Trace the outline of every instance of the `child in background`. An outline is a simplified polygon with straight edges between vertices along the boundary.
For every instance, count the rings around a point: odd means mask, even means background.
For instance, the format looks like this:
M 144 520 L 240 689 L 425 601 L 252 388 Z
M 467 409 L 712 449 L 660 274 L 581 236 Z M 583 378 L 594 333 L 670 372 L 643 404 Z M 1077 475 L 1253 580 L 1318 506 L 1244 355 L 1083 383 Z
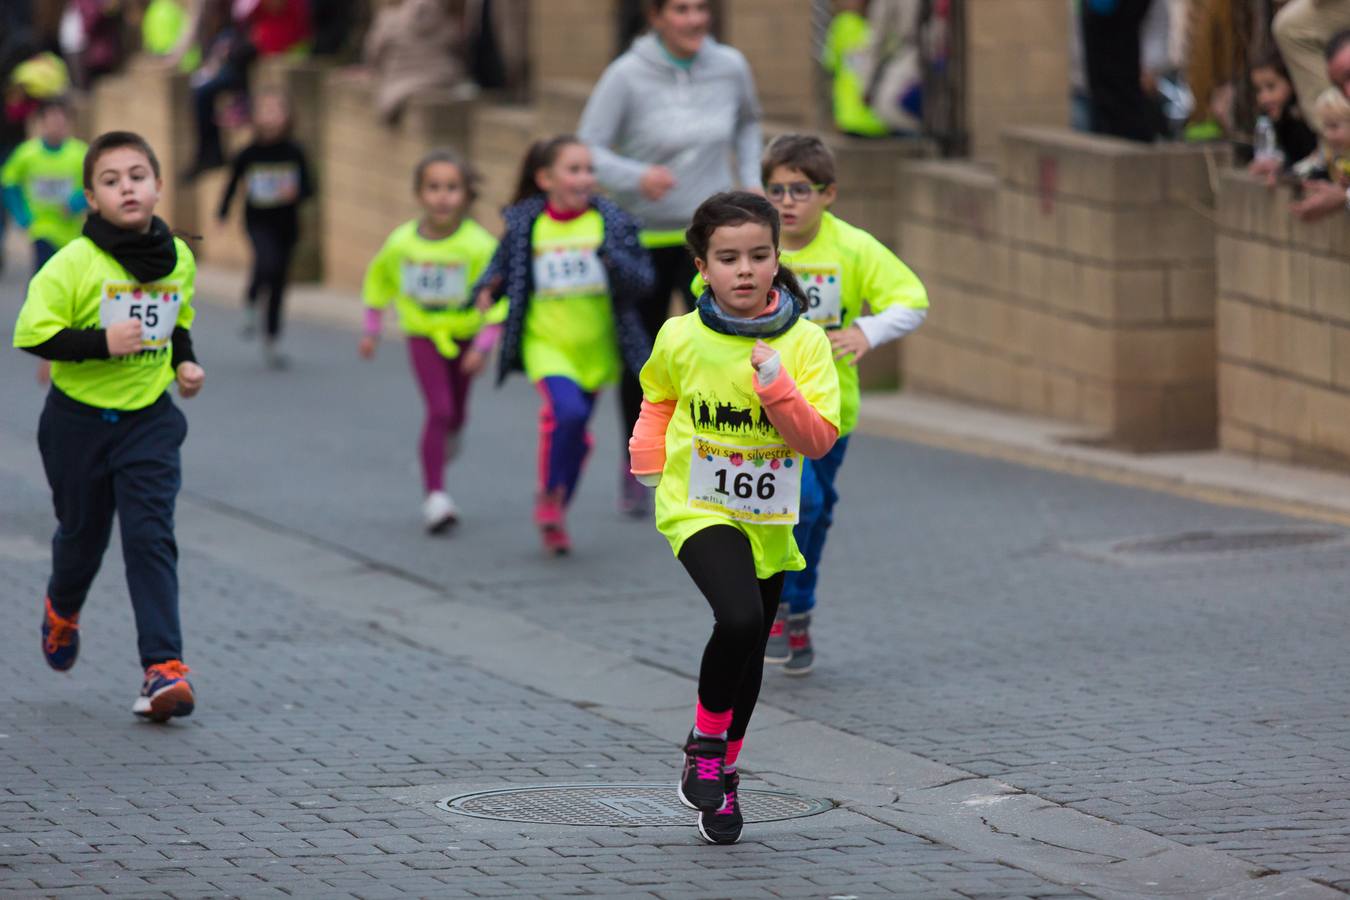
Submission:
M 684 805 L 699 809 L 699 834 L 710 843 L 736 843 L 742 831 L 736 763 L 760 689 L 766 643 L 786 572 L 804 566 L 791 529 L 797 518 L 803 456 L 821 457 L 833 446 L 839 431 L 839 383 L 826 333 L 801 318 L 800 285 L 778 258 L 779 219 L 771 204 L 746 191 L 716 194 L 698 207 L 687 238 L 706 287 L 694 312 L 667 321 L 641 374 L 645 400 L 629 446 L 635 477 L 656 488 L 656 524 L 712 608 L 716 623 L 701 660 L 694 728 L 687 739 L 679 796 Z
M 501 291 L 510 302 L 500 362 L 499 382 L 512 370 L 522 369 L 541 393 L 539 461 L 540 479 L 534 515 L 546 552 L 558 556 L 571 551 L 564 513 L 575 491 L 591 441 L 587 428 L 600 388 L 617 382 L 625 363 L 636 373 L 646 360 L 651 345 L 633 302 L 653 290 L 655 276 L 649 255 L 639 244 L 637 222 L 611 202 L 595 195 L 596 182 L 589 148 L 570 134 L 534 143 L 524 160 L 513 205 L 503 212 L 506 224 L 502 244 L 476 290 Z
M 267 301 L 263 348 L 265 362 L 273 369 L 285 368 L 286 359 L 278 350 L 284 296 L 290 266 L 299 237 L 299 205 L 313 194 L 312 180 L 303 150 L 291 138 L 291 112 L 288 100 L 278 92 L 262 92 L 255 97 L 253 141 L 235 157 L 218 212 L 218 220 L 225 222 L 234 195 L 241 181 L 245 182 L 245 228 L 253 250 L 254 260 L 247 296 L 245 337 L 256 334 L 258 299 L 265 293 Z
M 31 281 L 14 333 L 13 345 L 52 362 L 52 386 L 39 422 L 38 442 L 58 521 L 42 625 L 43 653 L 50 667 L 63 672 L 75 664 L 79 648 L 79 615 L 108 545 L 114 518 L 118 520 L 144 680 L 132 712 L 158 722 L 193 712 L 195 700 L 182 657 L 174 509 L 181 482 L 180 448 L 188 430 L 186 420 L 166 391 L 176 380 L 181 397 L 194 397 L 204 384 L 204 372 L 194 358 L 191 335 L 195 265 L 191 251 L 154 213 L 162 187 L 159 161 L 143 137 L 127 132 L 109 132 L 95 139 L 85 158 L 82 179 L 90 212 L 81 236 L 57 252 Z
M 35 114 L 34 123 L 37 136 L 19 145 L 6 162 L 0 174 L 6 208 L 20 226 L 26 229 L 33 242 L 35 273 L 60 249 L 80 235 L 87 203 L 81 185 L 82 172 L 87 145 L 70 136 L 71 126 L 67 102 L 62 97 L 40 103 Z
M 782 222 L 781 261 L 792 268 L 805 288 L 806 318 L 825 329 L 835 356 L 841 398 L 839 438 L 827 454 L 806 461 L 802 475 L 801 516 L 793 534 L 806 562 L 805 569 L 788 573 L 766 653 L 767 661 L 784 663 L 787 674 L 808 674 L 815 658 L 809 630 L 820 563 L 838 495 L 834 484 L 848 445 L 848 437 L 857 422 L 861 398 L 857 363 L 870 349 L 909 333 L 923 322 L 928 306 L 926 290 L 914 273 L 877 239 L 828 212 L 838 194 L 834 157 L 822 141 L 814 136 L 782 135 L 769 144 L 762 159 L 762 183 Z M 871 315 L 862 315 L 865 301 Z
M 469 286 L 479 278 L 496 250 L 496 239 L 467 215 L 477 195 L 477 175 L 455 153 L 437 149 L 423 158 L 414 171 L 413 192 L 424 213 L 394 230 L 368 268 L 362 293 L 366 306 L 365 333 L 358 346 L 361 357 L 373 358 L 382 326 L 382 311 L 393 300 L 408 343 L 410 361 L 427 410 L 419 443 L 425 497 L 421 511 L 426 529 L 433 534 L 445 532 L 457 521 L 460 512 L 444 486 L 445 467 L 456 456 L 467 415 L 467 400 L 471 380 L 483 367 L 505 311 L 504 305 L 480 310 L 471 301 Z
M 1294 174 L 1306 180 L 1327 180 L 1335 182 L 1342 187 L 1350 187 L 1350 101 L 1338 87 L 1327 89 L 1316 98 L 1314 108 L 1322 129 L 1322 140 L 1314 153 L 1293 167 Z
M 1272 51 L 1251 66 L 1249 72 L 1259 114 L 1256 139 L 1255 157 L 1249 167 L 1251 173 L 1263 178 L 1273 187 L 1279 174 L 1317 150 L 1317 136 L 1304 120 L 1286 65 L 1278 52 Z
M 866 0 L 837 0 L 835 6 L 837 11 L 828 28 L 822 47 L 821 64 L 833 78 L 832 95 L 835 126 L 840 132 L 867 137 L 885 136 L 891 129 L 869 107 L 865 98 L 865 87 L 859 74 L 863 68 L 861 57 L 866 54 L 870 39 L 870 30 L 865 14 L 867 6 Z

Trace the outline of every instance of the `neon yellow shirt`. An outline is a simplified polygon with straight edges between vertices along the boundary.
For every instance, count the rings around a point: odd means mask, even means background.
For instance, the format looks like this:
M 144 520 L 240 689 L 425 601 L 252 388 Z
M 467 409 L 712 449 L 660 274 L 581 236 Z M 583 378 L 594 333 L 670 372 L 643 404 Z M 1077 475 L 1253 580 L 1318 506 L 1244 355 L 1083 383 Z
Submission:
M 784 521 L 777 498 L 799 494 L 802 457 L 786 450 L 783 439 L 764 414 L 753 386 L 755 374 L 749 360 L 755 339 L 718 333 L 704 325 L 696 311 L 667 321 L 657 336 L 651 356 L 640 375 L 645 398 L 653 404 L 676 400 L 676 409 L 666 431 L 666 463 L 656 493 L 656 524 L 677 557 L 687 538 L 712 525 L 730 525 L 743 531 L 751 543 L 759 579 L 778 573 L 806 566 L 793 538 L 791 521 Z M 766 342 L 780 353 L 783 370 L 792 377 L 803 397 L 830 423 L 839 426 L 840 390 L 828 340 L 822 330 L 800 318 L 787 332 Z M 746 501 L 733 515 L 716 503 L 707 503 L 700 485 Z M 795 501 L 789 518 L 796 520 Z
M 805 317 L 828 329 L 848 327 L 861 315 L 864 299 L 874 315 L 896 304 L 915 309 L 928 309 L 926 289 L 916 275 L 883 244 L 867 232 L 843 221 L 827 211 L 823 215 L 820 230 L 810 244 L 798 251 L 782 250 L 780 259 L 793 270 L 804 288 L 807 307 Z M 837 361 L 841 395 L 840 435 L 847 435 L 856 427 L 861 399 L 858 371 L 851 357 Z
M 192 302 L 196 266 L 189 247 L 176 237 L 177 264 L 170 276 L 152 284 L 140 284 L 111 256 L 81 236 L 57 252 L 32 279 L 15 328 L 13 346 L 23 349 L 44 343 L 66 327 L 80 330 L 100 328 L 131 317 L 142 319 L 144 351 L 127 356 L 74 362 L 54 361 L 51 368 L 52 383 L 73 399 L 98 408 L 131 411 L 153 404 L 175 379 L 171 364 L 171 334 L 175 325 L 190 329 L 196 315 Z
M 368 267 L 363 286 L 363 302 L 372 309 L 384 309 L 393 300 L 398 311 L 400 326 L 407 335 L 432 338 L 443 355 L 453 359 L 460 352 L 455 342 L 471 339 L 486 325 L 504 321 L 506 301 L 499 301 L 485 314 L 474 307 L 470 289 L 489 263 L 497 245 L 495 238 L 473 220 L 466 219 L 452 236 L 439 240 L 430 240 L 419 235 L 417 220 L 405 223 L 394 230 Z
M 870 39 L 870 30 L 867 20 L 860 14 L 851 11 L 838 13 L 831 21 L 823 43 L 821 63 L 834 77 L 832 92 L 835 123 L 840 131 L 865 136 L 881 136 L 889 133 L 889 127 L 868 106 L 865 99 L 865 88 L 859 76 L 861 65 L 859 57 L 865 50 Z
M 28 231 L 32 240 L 45 240 L 60 249 L 80 235 L 84 220 L 84 212 L 71 212 L 71 202 L 82 195 L 83 162 L 88 146 L 80 140 L 68 139 L 56 150 L 50 149 L 37 137 L 19 145 L 11 155 L 0 172 L 0 183 L 5 187 L 19 186 L 33 218 Z
M 622 369 L 607 273 L 597 254 L 604 237 L 603 217 L 592 208 L 574 219 L 559 222 L 544 212 L 535 221 L 532 231 L 534 290 L 526 313 L 522 343 L 523 364 L 528 377 L 533 381 L 552 376 L 567 377 L 589 392 L 617 381 Z

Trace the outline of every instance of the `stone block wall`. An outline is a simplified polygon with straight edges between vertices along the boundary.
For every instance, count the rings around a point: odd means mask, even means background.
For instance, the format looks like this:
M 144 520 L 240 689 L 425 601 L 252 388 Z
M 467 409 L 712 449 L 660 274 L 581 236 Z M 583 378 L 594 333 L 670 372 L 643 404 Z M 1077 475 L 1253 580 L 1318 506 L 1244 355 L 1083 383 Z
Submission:
M 816 128 L 828 124 L 819 101 L 817 66 L 813 62 L 817 56 L 813 41 L 812 5 L 810 0 L 731 0 L 723 9 L 724 40 L 744 54 L 753 70 L 757 92 L 766 118 L 802 127 Z
M 1005 134 L 997 171 L 968 164 L 924 163 L 905 168 L 902 178 L 898 244 L 901 254 L 928 284 L 934 307 L 925 326 L 907 340 L 901 368 L 909 385 L 973 401 L 1078 422 L 1100 429 L 1103 439 L 1140 450 L 1204 446 L 1214 442 L 1216 420 L 1214 329 L 1214 227 L 1207 211 L 1212 198 L 1205 151 L 1184 146 L 1155 148 L 1052 129 L 1016 129 Z
M 1343 212 L 1318 223 L 1304 224 L 1290 216 L 1288 190 L 1272 191 L 1236 172 L 1224 175 L 1219 196 L 1217 337 L 1219 393 L 1219 441 L 1223 448 L 1266 458 L 1339 467 L 1350 465 L 1350 222 Z

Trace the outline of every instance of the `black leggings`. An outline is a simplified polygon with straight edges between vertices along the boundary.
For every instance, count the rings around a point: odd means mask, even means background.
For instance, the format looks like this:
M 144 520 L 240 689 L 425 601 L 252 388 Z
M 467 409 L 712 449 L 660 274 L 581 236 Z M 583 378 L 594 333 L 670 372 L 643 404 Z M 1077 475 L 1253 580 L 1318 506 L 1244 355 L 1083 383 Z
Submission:
M 679 289 L 691 310 L 695 304 L 690 285 L 698 272 L 686 247 L 679 246 L 649 250 L 656 271 L 656 287 L 652 294 L 642 299 L 638 306 L 643 325 L 650 339 L 654 340 L 657 333 L 666 320 L 672 292 Z M 621 410 L 626 428 L 624 439 L 631 434 L 639 416 L 643 395 L 638 376 L 625 368 L 620 385 Z
M 762 680 L 765 648 L 783 587 L 784 573 L 778 573 L 767 579 L 757 579 L 751 544 L 742 531 L 730 525 L 711 525 L 685 540 L 678 557 L 713 609 L 715 625 L 702 657 L 697 695 L 704 709 L 715 712 L 734 711 L 727 740 L 743 740 L 759 694 Z
M 265 332 L 268 338 L 275 338 L 280 334 L 283 299 L 288 279 L 288 272 L 298 237 L 296 228 L 288 223 L 276 224 L 252 222 L 247 224 L 247 233 L 253 248 L 254 260 L 247 298 L 250 306 L 254 306 L 265 293 L 267 302 Z

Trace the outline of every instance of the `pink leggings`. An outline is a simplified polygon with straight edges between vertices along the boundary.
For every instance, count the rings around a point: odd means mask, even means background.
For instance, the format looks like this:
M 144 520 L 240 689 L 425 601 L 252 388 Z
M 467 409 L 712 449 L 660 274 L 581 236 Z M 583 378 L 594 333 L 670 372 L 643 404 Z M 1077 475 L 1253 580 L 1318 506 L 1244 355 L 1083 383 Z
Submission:
M 426 408 L 426 416 L 420 440 L 420 452 L 425 492 L 444 490 L 444 471 L 447 461 L 447 439 L 458 435 L 466 420 L 468 391 L 472 378 L 463 373 L 461 366 L 462 355 L 449 360 L 439 352 L 431 338 L 411 337 L 408 341 L 410 359 L 414 375 L 422 392 Z M 469 342 L 460 342 L 461 352 L 469 347 Z

